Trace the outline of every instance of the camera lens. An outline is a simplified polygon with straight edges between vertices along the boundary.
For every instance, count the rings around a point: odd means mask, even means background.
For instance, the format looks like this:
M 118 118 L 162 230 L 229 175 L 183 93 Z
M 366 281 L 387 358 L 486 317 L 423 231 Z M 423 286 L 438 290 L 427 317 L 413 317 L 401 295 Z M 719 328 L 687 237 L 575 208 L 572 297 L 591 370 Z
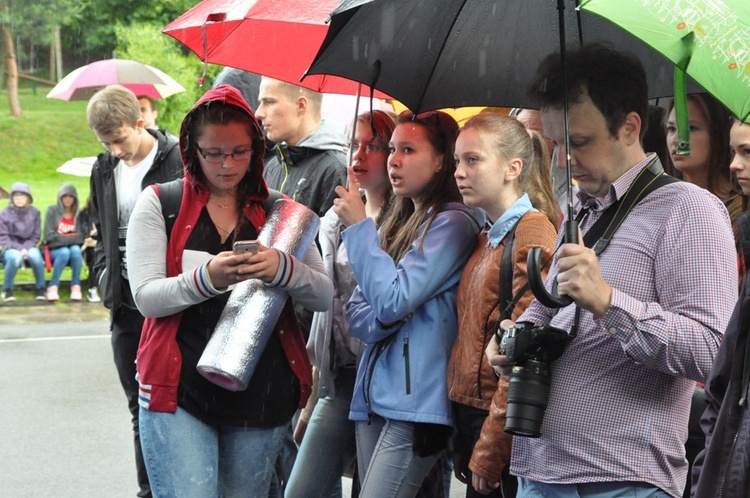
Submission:
M 541 437 L 541 427 L 548 401 L 551 381 L 549 364 L 530 359 L 523 364 L 513 367 L 508 388 L 506 422 L 504 430 L 509 433 L 516 435 L 530 437 Z

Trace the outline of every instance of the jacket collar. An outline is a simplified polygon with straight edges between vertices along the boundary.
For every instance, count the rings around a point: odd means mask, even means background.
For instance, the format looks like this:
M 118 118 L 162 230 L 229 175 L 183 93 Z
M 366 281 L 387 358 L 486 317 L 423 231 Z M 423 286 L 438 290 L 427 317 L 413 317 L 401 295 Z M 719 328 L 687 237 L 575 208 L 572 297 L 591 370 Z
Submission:
M 504 212 L 501 216 L 491 227 L 487 235 L 489 244 L 495 249 L 507 234 L 526 213 L 534 209 L 529 198 L 528 194 L 524 193 L 508 210 Z

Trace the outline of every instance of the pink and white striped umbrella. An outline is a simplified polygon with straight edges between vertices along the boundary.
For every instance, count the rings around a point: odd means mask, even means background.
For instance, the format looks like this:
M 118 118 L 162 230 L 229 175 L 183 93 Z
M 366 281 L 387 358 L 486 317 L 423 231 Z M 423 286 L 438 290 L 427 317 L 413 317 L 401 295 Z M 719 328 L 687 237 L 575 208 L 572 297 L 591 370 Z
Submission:
M 68 101 L 73 100 L 89 100 L 97 90 L 111 84 L 119 84 L 129 89 L 139 96 L 145 95 L 155 99 L 165 98 L 176 93 L 182 92 L 186 89 L 172 78 L 163 72 L 151 66 L 136 61 L 121 59 L 107 59 L 94 62 L 76 69 L 63 78 L 50 92 L 46 97 Z

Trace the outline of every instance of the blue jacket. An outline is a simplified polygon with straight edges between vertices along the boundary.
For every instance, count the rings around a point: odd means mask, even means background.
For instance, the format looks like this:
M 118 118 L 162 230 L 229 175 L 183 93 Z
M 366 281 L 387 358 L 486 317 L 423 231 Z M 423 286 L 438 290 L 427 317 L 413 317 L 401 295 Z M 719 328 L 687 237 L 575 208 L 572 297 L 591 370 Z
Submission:
M 419 249 L 421 239 L 417 239 L 410 250 L 398 264 L 381 248 L 374 222 L 367 219 L 344 230 L 342 235 L 358 285 L 346 308 L 350 334 L 367 344 L 358 372 L 349 419 L 363 421 L 373 413 L 388 419 L 449 425 L 453 425 L 446 380 L 448 361 L 457 332 L 456 300 L 459 280 L 464 266 L 472 251 L 482 218 L 480 212 L 457 203 L 446 204 L 435 218 Z

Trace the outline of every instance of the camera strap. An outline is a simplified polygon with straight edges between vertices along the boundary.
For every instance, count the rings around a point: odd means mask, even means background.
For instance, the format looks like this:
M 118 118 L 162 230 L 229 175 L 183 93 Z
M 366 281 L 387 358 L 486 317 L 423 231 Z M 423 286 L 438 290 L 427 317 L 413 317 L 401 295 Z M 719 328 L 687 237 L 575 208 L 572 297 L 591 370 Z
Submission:
M 644 198 L 652 192 L 661 187 L 679 180 L 666 174 L 655 156 L 647 167 L 643 168 L 621 199 L 617 200 L 604 211 L 600 217 L 583 236 L 584 245 L 593 249 L 598 257 L 606 249 L 615 233 L 635 206 Z M 582 209 L 577 218 L 579 222 L 588 210 Z
M 597 257 L 606 249 L 615 233 L 635 206 L 652 192 L 668 184 L 681 181 L 666 174 L 656 156 L 648 165 L 642 169 L 623 197 L 616 201 L 605 210 L 600 217 L 589 229 L 583 237 L 585 246 L 593 249 Z M 576 305 L 574 321 L 570 331 L 571 338 L 577 334 L 580 321 L 581 309 Z M 580 222 L 589 210 L 583 208 L 575 219 Z M 557 288 L 557 280 L 553 284 L 553 289 Z
M 516 229 L 521 220 L 519 219 L 505 236 L 505 243 L 501 259 L 500 270 L 499 274 L 500 278 L 499 299 L 498 304 L 502 303 L 506 306 L 502 307 L 498 323 L 505 319 L 510 318 L 513 309 L 520 298 L 528 289 L 528 282 L 514 297 L 512 288 L 513 282 L 513 261 L 512 248 Z

